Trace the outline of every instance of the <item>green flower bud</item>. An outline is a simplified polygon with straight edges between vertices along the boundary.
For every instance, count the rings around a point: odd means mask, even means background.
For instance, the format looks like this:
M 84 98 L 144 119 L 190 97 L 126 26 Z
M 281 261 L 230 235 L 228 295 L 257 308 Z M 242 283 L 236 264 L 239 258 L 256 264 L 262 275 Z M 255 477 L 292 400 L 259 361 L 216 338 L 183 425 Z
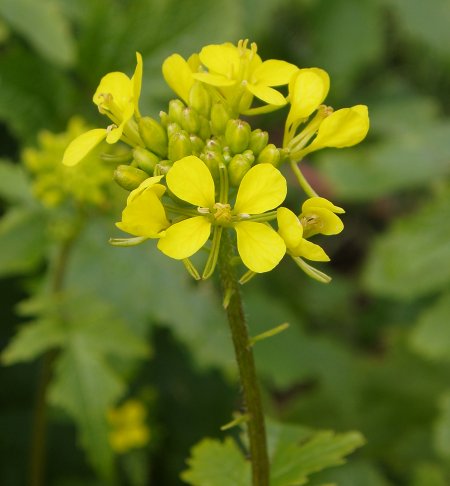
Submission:
M 184 157 L 192 154 L 192 144 L 189 135 L 186 131 L 181 130 L 171 135 L 169 139 L 168 152 L 168 158 L 174 162 Z
M 199 116 L 200 122 L 200 127 L 198 135 L 204 140 L 207 140 L 211 135 L 211 128 L 210 121 L 206 118 L 202 116 Z
M 222 147 L 218 140 L 214 138 L 208 140 L 207 141 L 205 145 L 207 149 L 208 150 L 221 153 L 222 151 Z
M 221 152 L 211 151 L 208 150 L 200 156 L 210 171 L 214 180 L 219 182 L 219 165 L 224 162 L 222 155 L 219 153 Z
M 204 148 L 205 144 L 203 140 L 199 137 L 196 135 L 190 135 L 190 142 L 191 140 L 193 154 L 199 156 L 200 152 L 201 153 Z
M 162 125 L 152 118 L 150 117 L 143 117 L 139 119 L 139 132 L 143 141 L 148 149 L 153 152 L 160 156 L 165 157 L 167 154 L 167 145 L 168 141 L 166 132 Z
M 239 154 L 248 148 L 249 143 L 250 139 L 251 130 L 250 125 L 246 122 L 242 120 L 236 119 L 238 120 L 229 120 L 227 123 L 225 133 L 225 140 L 230 149 L 232 154 Z
M 169 108 L 168 113 L 170 121 L 178 123 L 180 126 L 182 123 L 182 113 L 185 108 L 185 107 L 184 103 L 180 100 L 178 99 L 174 99 L 169 102 Z
M 174 163 L 170 160 L 166 159 L 161 161 L 155 166 L 155 170 L 154 175 L 165 175 L 169 171 L 173 164 Z
M 134 160 L 137 164 L 137 168 L 138 167 L 146 172 L 151 175 L 153 175 L 154 169 L 156 165 L 160 160 L 158 156 L 147 150 L 141 147 L 136 147 L 133 151 Z
M 165 128 L 167 128 L 168 124 L 170 123 L 170 119 L 169 115 L 165 112 L 164 111 L 160 111 L 160 113 L 159 113 L 161 125 Z
M 255 156 L 258 156 L 263 149 L 267 146 L 269 137 L 268 132 L 264 131 L 260 129 L 256 129 L 251 132 L 249 144 L 249 149 L 253 152 Z
M 199 116 L 194 109 L 188 107 L 182 110 L 181 117 L 181 125 L 184 130 L 190 134 L 195 134 L 199 131 L 200 127 L 200 121 Z
M 213 134 L 217 136 L 222 135 L 225 131 L 226 126 L 229 119 L 230 119 L 230 115 L 225 105 L 221 102 L 217 102 L 212 105 L 210 118 L 211 122 L 211 129 Z
M 276 167 L 278 167 L 280 160 L 280 150 L 273 144 L 269 144 L 260 153 L 257 158 L 257 163 L 267 163 L 271 164 Z
M 189 93 L 189 105 L 193 107 L 198 113 L 208 118 L 210 114 L 211 106 L 211 98 L 208 92 L 202 83 L 198 81 L 195 81 L 192 86 Z
M 229 147 L 224 147 L 222 151 L 222 156 L 223 154 L 224 161 L 226 165 L 231 161 L 232 157 L 232 155 L 230 151 Z
M 231 160 L 228 165 L 228 169 L 229 181 L 231 186 L 238 187 L 241 182 L 243 177 L 247 173 L 251 166 L 251 164 L 246 156 L 242 154 L 236 154 Z
M 250 165 L 254 165 L 253 164 L 255 160 L 255 157 L 252 151 L 253 150 L 247 150 L 242 153 L 243 158 L 244 156 L 250 164 Z
M 125 165 L 119 165 L 114 172 L 113 177 L 116 182 L 123 188 L 129 191 L 136 189 L 144 180 L 148 178 L 148 174 L 142 170 L 138 168 L 132 167 Z
M 175 122 L 170 122 L 167 127 L 167 132 L 169 139 L 174 133 L 179 132 L 182 130 L 179 124 Z

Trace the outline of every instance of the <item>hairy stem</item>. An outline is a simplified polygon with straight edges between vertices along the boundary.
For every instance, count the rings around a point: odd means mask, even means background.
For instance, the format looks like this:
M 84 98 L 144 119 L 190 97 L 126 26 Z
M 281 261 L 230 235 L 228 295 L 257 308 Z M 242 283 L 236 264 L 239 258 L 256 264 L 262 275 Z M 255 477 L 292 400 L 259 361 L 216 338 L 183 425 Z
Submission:
M 269 463 L 267 450 L 265 426 L 261 398 L 247 326 L 244 314 L 238 281 L 231 263 L 233 253 L 231 240 L 228 231 L 223 231 L 219 260 L 220 278 L 225 302 L 227 302 L 226 310 L 239 371 L 244 400 L 245 412 L 248 416 L 247 426 L 252 470 L 252 486 L 269 486 Z

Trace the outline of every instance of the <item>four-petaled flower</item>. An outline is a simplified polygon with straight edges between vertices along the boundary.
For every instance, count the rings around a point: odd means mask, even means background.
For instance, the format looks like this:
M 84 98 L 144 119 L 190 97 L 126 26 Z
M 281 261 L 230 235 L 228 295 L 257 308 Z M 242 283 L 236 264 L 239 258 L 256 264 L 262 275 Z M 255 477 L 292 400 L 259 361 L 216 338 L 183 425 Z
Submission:
M 251 168 L 241 181 L 233 208 L 228 203 L 216 202 L 214 181 L 209 170 L 202 160 L 195 156 L 188 156 L 174 163 L 166 178 L 168 188 L 176 197 L 198 207 L 199 215 L 187 218 L 170 226 L 158 243 L 158 248 L 167 256 L 177 259 L 185 259 L 197 252 L 208 240 L 213 225 L 231 227 L 236 231 L 238 252 L 244 264 L 251 270 L 258 273 L 266 272 L 274 268 L 282 258 L 286 250 L 284 241 L 270 225 L 264 222 L 251 221 L 251 215 L 259 215 L 278 207 L 285 199 L 287 190 L 286 181 L 279 171 L 270 164 L 259 164 Z

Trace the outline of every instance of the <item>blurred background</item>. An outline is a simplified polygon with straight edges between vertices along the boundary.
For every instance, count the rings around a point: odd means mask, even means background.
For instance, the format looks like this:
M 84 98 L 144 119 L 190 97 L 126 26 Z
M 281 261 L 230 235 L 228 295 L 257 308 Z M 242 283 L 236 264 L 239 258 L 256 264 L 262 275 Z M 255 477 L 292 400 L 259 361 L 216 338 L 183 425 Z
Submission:
M 267 414 L 272 418 L 320 429 L 360 430 L 368 442 L 342 466 L 311 477 L 310 485 L 334 482 L 343 486 L 444 486 L 450 484 L 450 5 L 449 0 L 77 0 L 0 0 L 0 278 L 2 364 L 0 368 L 0 485 L 25 485 L 34 460 L 30 458 L 37 417 L 47 416 L 46 486 L 96 486 L 114 484 L 137 486 L 178 484 L 190 448 L 203 437 L 224 437 L 219 429 L 240 405 L 235 368 L 215 282 L 194 284 L 179 263 L 158 256 L 151 243 L 130 249 L 111 248 L 108 243 L 127 193 L 109 188 L 109 174 L 91 168 L 62 190 L 59 163 L 65 146 L 85 125 L 106 126 L 91 100 L 100 78 L 109 71 L 134 72 L 136 50 L 144 56 L 144 76 L 140 110 L 155 117 L 173 95 L 164 83 L 159 66 L 173 51 L 188 56 L 205 45 L 248 38 L 257 43 L 261 58 L 283 59 L 302 67 L 320 67 L 330 72 L 331 88 L 326 103 L 336 108 L 367 103 L 372 124 L 368 138 L 357 148 L 321 151 L 305 161 L 305 174 L 320 193 L 346 209 L 343 235 L 323 243 L 333 262 L 321 268 L 334 278 L 328 286 L 310 280 L 286 258 L 276 271 L 254 279 L 242 288 L 252 335 L 288 321 L 289 330 L 255 347 Z M 64 284 L 56 292 L 68 311 L 68 331 L 63 335 L 54 329 L 58 306 L 47 296 L 64 259 Z M 271 131 L 271 141 L 280 141 L 283 112 L 251 123 Z M 88 185 L 95 179 L 104 189 L 83 210 L 83 223 L 78 225 L 76 204 L 95 191 Z M 132 423 L 140 440 L 128 447 L 125 432 L 112 440 L 121 423 Z M 104 424 L 105 411 L 121 403 L 135 404 L 120 423 L 121 409 L 115 409 Z M 70 201 L 64 199 L 73 187 L 82 187 Z M 50 404 L 43 410 L 42 389 Z

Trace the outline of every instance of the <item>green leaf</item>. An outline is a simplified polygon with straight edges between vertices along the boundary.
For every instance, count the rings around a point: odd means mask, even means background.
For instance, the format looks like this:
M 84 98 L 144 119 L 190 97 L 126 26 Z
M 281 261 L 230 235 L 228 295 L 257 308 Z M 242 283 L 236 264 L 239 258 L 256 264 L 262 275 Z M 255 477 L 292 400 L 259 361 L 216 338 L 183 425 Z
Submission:
M 0 14 L 9 24 L 12 28 L 24 36 L 38 52 L 52 62 L 65 66 L 69 66 L 73 63 L 75 55 L 75 47 L 74 40 L 69 25 L 64 16 L 57 2 L 53 0 L 39 0 L 39 2 L 32 0 L 2 0 L 0 3 Z
M 15 203 L 19 202 L 29 203 L 33 200 L 29 180 L 26 173 L 21 165 L 12 163 L 5 160 L 0 160 L 0 197 L 4 199 L 9 203 Z
M 418 212 L 410 215 L 396 222 L 389 231 L 384 234 L 375 242 L 367 262 L 363 277 L 364 284 L 371 292 L 380 295 L 398 298 L 410 298 L 422 296 L 438 290 L 450 282 L 450 265 L 445 264 L 450 260 L 450 220 L 448 216 L 450 212 L 450 198 L 445 193 L 440 198 L 431 201 Z
M 446 292 L 432 305 L 423 312 L 416 325 L 411 332 L 409 342 L 414 350 L 426 357 L 439 360 L 450 360 L 450 292 Z
M 181 474 L 181 479 L 189 484 L 196 486 L 250 486 L 251 482 L 250 477 L 250 464 L 245 458 L 233 439 L 228 436 L 223 443 L 217 440 L 209 439 L 204 439 L 192 448 L 191 452 L 191 456 L 187 461 L 189 468 Z
M 364 437 L 358 432 L 350 432 L 339 434 L 329 431 L 314 432 L 306 441 L 302 429 L 297 439 L 291 437 L 287 440 L 280 440 L 271 454 L 271 486 L 287 486 L 306 483 L 309 475 L 327 468 L 343 464 L 346 456 L 365 443 Z
M 65 339 L 64 328 L 60 321 L 50 319 L 46 320 L 45 319 L 27 324 L 21 327 L 16 335 L 10 342 L 1 355 L 1 360 L 4 364 L 9 365 L 21 362 L 29 361 L 34 359 L 50 349 L 60 346 Z
M 444 486 L 448 485 L 448 483 L 444 467 L 441 467 L 436 464 L 430 463 L 419 463 L 414 469 L 413 478 L 411 486 Z
M 47 241 L 46 236 L 46 219 L 44 213 L 38 209 L 15 208 L 6 213 L 0 221 L 0 276 L 5 276 L 26 273 L 32 271 L 42 259 L 46 250 L 45 246 Z
M 435 424 L 433 434 L 433 440 L 435 449 L 442 457 L 448 461 L 450 458 L 450 391 L 448 391 L 441 396 L 439 403 L 440 414 Z

